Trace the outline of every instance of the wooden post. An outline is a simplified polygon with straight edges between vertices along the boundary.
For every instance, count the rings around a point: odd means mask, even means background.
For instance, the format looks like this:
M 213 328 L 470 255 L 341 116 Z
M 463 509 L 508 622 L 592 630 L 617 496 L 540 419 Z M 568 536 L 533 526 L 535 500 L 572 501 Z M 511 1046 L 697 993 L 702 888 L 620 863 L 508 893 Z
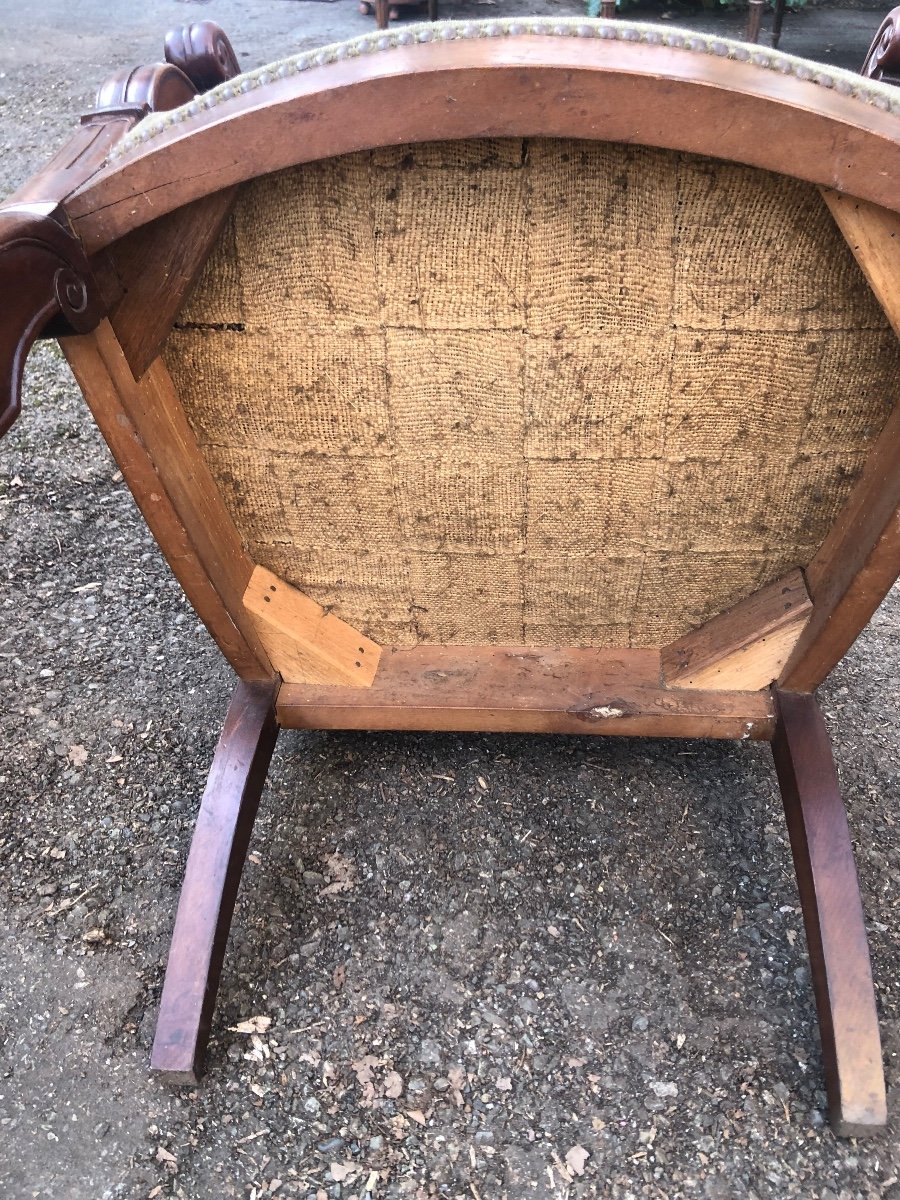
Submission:
M 776 0 L 774 14 L 771 42 L 773 48 L 777 48 L 780 40 L 786 7 L 786 0 Z
M 820 1030 L 831 1122 L 836 1135 L 857 1136 L 878 1132 L 886 1124 L 886 1098 L 877 1012 L 862 906 L 845 808 L 842 801 L 827 731 L 815 697 L 809 694 L 778 693 L 778 720 L 773 747 L 803 911 Z
M 766 0 L 749 0 L 748 9 L 748 18 L 745 37 L 746 42 L 755 43 L 758 41 L 761 29 L 763 11 L 765 6 Z
M 202 1073 L 204 1055 L 233 911 L 247 848 L 277 733 L 274 709 L 275 685 L 240 683 L 235 690 L 213 761 L 196 824 L 179 901 L 151 1059 L 151 1068 L 172 1083 L 196 1082 Z

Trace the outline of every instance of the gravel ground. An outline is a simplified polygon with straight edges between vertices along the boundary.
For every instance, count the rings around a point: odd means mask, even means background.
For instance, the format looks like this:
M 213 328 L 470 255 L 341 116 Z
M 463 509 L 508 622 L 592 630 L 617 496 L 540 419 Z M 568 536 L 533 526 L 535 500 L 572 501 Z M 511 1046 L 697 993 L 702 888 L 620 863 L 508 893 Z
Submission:
M 825 1125 L 821 1062 L 799 906 L 769 752 L 764 745 L 524 737 L 282 734 L 257 825 L 226 961 L 205 1085 L 170 1091 L 148 1077 L 147 1062 L 168 939 L 196 807 L 233 681 L 166 569 L 54 345 L 42 345 L 30 358 L 24 416 L 0 449 L 0 782 L 6 797 L 0 827 L 0 1195 L 51 1200 L 428 1197 L 488 1200 L 579 1197 L 900 1197 L 896 1091 L 900 1045 L 900 837 L 892 811 L 900 780 L 895 593 L 823 691 L 857 846 L 880 1004 L 893 1124 L 871 1142 L 836 1141 Z M 0 191 L 14 187 L 49 154 L 110 68 L 158 56 L 162 31 L 179 21 L 211 15 L 228 28 L 247 64 L 368 28 L 351 3 L 107 3 L 21 5 L 0 0 Z M 795 50 L 801 34 L 821 57 L 857 63 L 879 19 L 876 13 L 814 11 L 792 19 L 785 45 Z M 447 6 L 449 15 L 524 10 L 509 4 Z M 578 12 L 573 2 L 529 4 L 527 11 Z M 697 21 L 726 29 L 740 18 Z

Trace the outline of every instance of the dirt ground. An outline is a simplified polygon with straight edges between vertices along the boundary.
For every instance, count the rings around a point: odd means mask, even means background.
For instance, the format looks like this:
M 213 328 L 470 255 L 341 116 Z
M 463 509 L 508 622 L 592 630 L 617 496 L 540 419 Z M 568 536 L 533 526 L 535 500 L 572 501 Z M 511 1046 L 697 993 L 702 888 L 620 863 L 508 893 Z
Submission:
M 857 847 L 877 984 L 892 1116 L 889 1131 L 871 1142 L 836 1141 L 825 1124 L 821 1060 L 798 900 L 769 751 L 765 745 L 515 737 L 283 734 L 277 751 L 236 910 L 204 1086 L 170 1091 L 148 1076 L 147 1061 L 177 893 L 200 793 L 233 680 L 161 561 L 54 345 L 32 354 L 22 419 L 0 448 L 0 1034 L 0 1194 L 7 1200 L 437 1197 L 477 1200 L 612 1197 L 900 1197 L 897 1096 L 900 1037 L 900 833 L 894 811 L 900 780 L 897 623 L 900 599 L 894 594 L 822 693 Z M 369 28 L 351 1 L 225 0 L 218 4 L 0 1 L 0 193 L 13 188 L 49 154 L 111 69 L 158 57 L 166 27 L 203 16 L 220 20 L 247 65 Z M 870 11 L 806 11 L 788 20 L 784 48 L 856 65 L 881 17 Z M 446 15 L 580 11 L 577 2 L 445 4 Z M 678 9 L 679 21 L 737 31 L 741 16 L 697 17 Z M 257 1034 L 233 1028 L 257 1017 Z

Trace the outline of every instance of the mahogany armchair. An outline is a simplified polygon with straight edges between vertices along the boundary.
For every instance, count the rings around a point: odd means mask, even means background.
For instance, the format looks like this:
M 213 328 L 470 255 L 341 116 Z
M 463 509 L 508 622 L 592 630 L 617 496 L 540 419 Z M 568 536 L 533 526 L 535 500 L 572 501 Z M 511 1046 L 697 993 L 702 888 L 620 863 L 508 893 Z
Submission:
M 166 976 L 151 1064 L 174 1081 L 199 1075 L 242 863 L 278 728 L 452 730 L 771 740 L 805 916 L 833 1126 L 845 1135 L 872 1132 L 887 1119 L 874 987 L 847 822 L 816 690 L 864 627 L 900 570 L 900 352 L 900 94 L 877 76 L 896 54 L 892 23 L 876 43 L 864 78 L 741 44 L 631 23 L 525 20 L 415 26 L 304 54 L 241 76 L 224 34 L 206 21 L 169 36 L 165 64 L 115 76 L 61 154 L 0 209 L 0 430 L 16 419 L 24 358 L 36 336 L 57 335 L 94 416 L 173 572 L 239 678 L 196 823 Z

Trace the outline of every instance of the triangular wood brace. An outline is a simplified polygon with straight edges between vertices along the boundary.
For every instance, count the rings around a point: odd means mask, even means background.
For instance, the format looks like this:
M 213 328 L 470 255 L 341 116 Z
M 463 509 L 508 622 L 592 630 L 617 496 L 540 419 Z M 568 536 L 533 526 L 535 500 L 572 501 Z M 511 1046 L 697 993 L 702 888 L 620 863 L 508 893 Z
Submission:
M 310 598 L 262 566 L 255 566 L 243 598 L 244 606 L 253 618 L 260 639 L 275 669 L 286 683 L 340 684 L 369 688 L 375 677 L 382 649 L 345 622 L 330 613 Z
M 801 571 L 795 570 L 780 580 L 756 592 L 727 611 L 663 649 L 661 653 L 664 681 L 668 687 L 713 690 L 755 690 L 767 687 L 778 678 L 811 614 L 812 606 Z

